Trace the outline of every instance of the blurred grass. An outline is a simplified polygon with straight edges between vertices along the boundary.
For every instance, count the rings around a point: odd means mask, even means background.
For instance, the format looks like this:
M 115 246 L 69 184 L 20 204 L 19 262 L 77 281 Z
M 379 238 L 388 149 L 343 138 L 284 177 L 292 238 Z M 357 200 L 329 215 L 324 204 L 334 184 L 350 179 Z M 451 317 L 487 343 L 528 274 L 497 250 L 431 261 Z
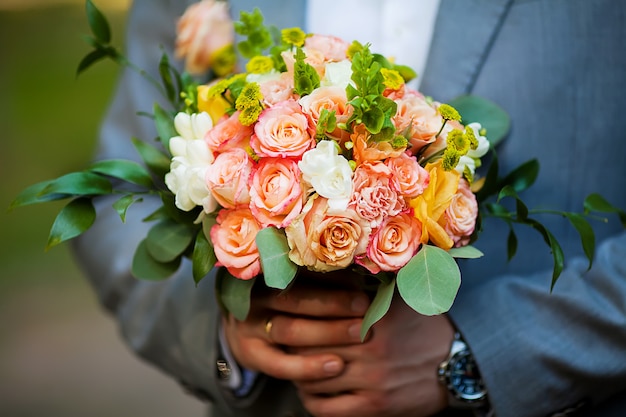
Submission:
M 111 94 L 118 69 L 112 62 L 101 62 L 77 78 L 75 72 L 79 61 L 89 48 L 80 36 L 89 32 L 82 6 L 65 5 L 18 11 L 0 11 L 0 49 L 2 56 L 0 63 L 0 125 L 3 131 L 0 170 L 0 207 L 6 208 L 21 189 L 33 183 L 53 178 L 69 171 L 83 168 L 88 162 L 94 150 L 97 129 Z M 21 208 L 0 214 L 0 267 L 2 271 L 0 283 L 0 300 L 11 291 L 18 290 L 26 285 L 47 284 L 75 278 L 77 274 L 65 245 L 43 253 L 48 231 L 62 203 Z M 125 14 L 119 11 L 108 13 L 117 45 L 121 45 Z

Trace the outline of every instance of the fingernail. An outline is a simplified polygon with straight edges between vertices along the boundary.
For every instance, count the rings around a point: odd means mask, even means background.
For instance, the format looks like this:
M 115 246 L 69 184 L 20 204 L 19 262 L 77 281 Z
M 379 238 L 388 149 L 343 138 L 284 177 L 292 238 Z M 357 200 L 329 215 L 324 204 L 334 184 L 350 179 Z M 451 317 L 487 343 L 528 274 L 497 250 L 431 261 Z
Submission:
M 332 361 L 324 362 L 323 367 L 324 371 L 328 374 L 332 374 L 333 375 L 338 373 L 341 369 L 341 364 L 340 362 L 335 360 L 330 360 Z
M 359 295 L 353 299 L 351 307 L 353 312 L 360 313 L 364 313 L 367 309 L 369 305 L 369 301 L 365 295 Z
M 351 325 L 348 329 L 348 333 L 351 339 L 356 341 L 360 341 L 360 337 L 361 325 L 360 323 L 356 323 Z

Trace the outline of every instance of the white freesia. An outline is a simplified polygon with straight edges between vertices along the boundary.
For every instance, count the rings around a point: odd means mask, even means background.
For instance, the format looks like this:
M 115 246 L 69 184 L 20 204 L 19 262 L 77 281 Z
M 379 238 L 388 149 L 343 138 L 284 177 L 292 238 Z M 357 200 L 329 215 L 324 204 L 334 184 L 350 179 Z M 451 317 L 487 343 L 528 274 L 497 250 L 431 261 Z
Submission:
M 471 123 L 467 125 L 470 129 L 471 128 L 478 142 L 478 145 L 476 149 L 470 149 L 467 154 L 460 158 L 455 170 L 461 174 L 464 174 L 467 170 L 474 176 L 477 165 L 477 161 L 479 161 L 481 157 L 485 155 L 489 149 L 490 144 L 489 143 L 485 136 L 480 136 L 480 131 L 482 127 L 480 123 Z
M 207 214 L 217 209 L 217 203 L 208 189 L 205 178 L 207 169 L 213 162 L 214 158 L 203 138 L 206 132 L 212 128 L 212 122 L 207 113 L 189 115 L 184 113 L 179 113 L 175 118 L 175 128 L 180 135 L 170 139 L 169 146 L 172 156 L 170 171 L 165 176 L 165 182 L 167 186 L 175 195 L 175 203 L 178 208 L 187 212 L 201 205 Z
M 347 60 L 336 62 L 330 62 L 325 65 L 325 73 L 323 78 L 320 82 L 320 86 L 337 86 L 345 89 L 348 84 L 352 83 L 351 77 L 352 75 L 351 61 Z
M 302 159 L 298 164 L 303 176 L 303 180 L 309 183 L 318 194 L 328 199 L 328 204 L 330 208 L 340 210 L 345 210 L 348 204 L 353 190 L 352 177 L 353 173 L 348 161 L 343 156 L 339 155 L 336 142 L 328 140 L 323 140 L 318 143 L 317 147 L 304 153 Z

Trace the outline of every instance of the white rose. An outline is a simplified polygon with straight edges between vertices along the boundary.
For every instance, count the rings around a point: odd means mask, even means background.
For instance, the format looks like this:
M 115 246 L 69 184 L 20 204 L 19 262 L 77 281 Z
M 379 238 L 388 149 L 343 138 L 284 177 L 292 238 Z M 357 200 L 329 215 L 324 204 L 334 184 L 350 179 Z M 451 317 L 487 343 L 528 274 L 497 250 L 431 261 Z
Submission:
M 328 199 L 328 203 L 330 208 L 341 210 L 346 209 L 353 190 L 352 179 L 353 172 L 347 160 L 343 156 L 339 155 L 336 142 L 328 140 L 323 140 L 318 143 L 317 147 L 304 153 L 302 159 L 298 165 L 303 174 L 303 180 L 309 183 L 318 194 Z
M 339 62 L 330 62 L 325 65 L 325 73 L 324 78 L 320 81 L 321 86 L 337 86 L 345 89 L 351 82 L 351 77 L 352 73 L 351 62 L 348 60 L 344 60 Z

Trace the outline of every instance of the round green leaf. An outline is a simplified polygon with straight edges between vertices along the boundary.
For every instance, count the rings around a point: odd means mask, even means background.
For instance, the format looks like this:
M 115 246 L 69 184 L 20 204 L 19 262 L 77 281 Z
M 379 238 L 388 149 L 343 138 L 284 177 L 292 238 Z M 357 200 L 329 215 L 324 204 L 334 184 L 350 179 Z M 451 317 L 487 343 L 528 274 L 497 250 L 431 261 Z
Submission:
M 487 139 L 494 148 L 499 142 L 505 138 L 510 129 L 510 117 L 504 110 L 495 103 L 484 98 L 472 95 L 462 95 L 449 102 L 462 116 L 462 122 L 466 125 L 473 122 L 481 123 L 482 127 L 487 130 Z
M 276 228 L 272 227 L 262 229 L 258 232 L 255 240 L 259 251 L 262 268 L 266 285 L 273 288 L 282 289 L 286 288 L 296 275 L 298 268 L 288 257 L 289 249 L 288 243 L 285 234 Z
M 364 317 L 360 333 L 361 341 L 364 341 L 369 329 L 385 315 L 389 309 L 393 298 L 395 287 L 395 280 L 391 280 L 387 282 L 380 283 L 377 292 Z
M 416 255 L 398 272 L 397 279 L 398 290 L 405 302 L 417 312 L 427 316 L 440 314 L 449 310 L 453 303 L 459 288 L 461 280 L 460 271 L 454 259 L 449 253 L 435 246 L 424 245 Z
M 451 248 L 448 252 L 451 256 L 455 258 L 474 259 L 482 257 L 484 254 L 480 250 L 475 247 L 470 245 L 460 247 L 456 248 Z
M 160 222 L 153 226 L 148 233 L 146 240 L 146 248 L 152 257 L 159 262 L 169 262 L 180 256 L 184 252 L 195 237 L 193 230 L 187 225 L 175 222 L 168 219 Z

